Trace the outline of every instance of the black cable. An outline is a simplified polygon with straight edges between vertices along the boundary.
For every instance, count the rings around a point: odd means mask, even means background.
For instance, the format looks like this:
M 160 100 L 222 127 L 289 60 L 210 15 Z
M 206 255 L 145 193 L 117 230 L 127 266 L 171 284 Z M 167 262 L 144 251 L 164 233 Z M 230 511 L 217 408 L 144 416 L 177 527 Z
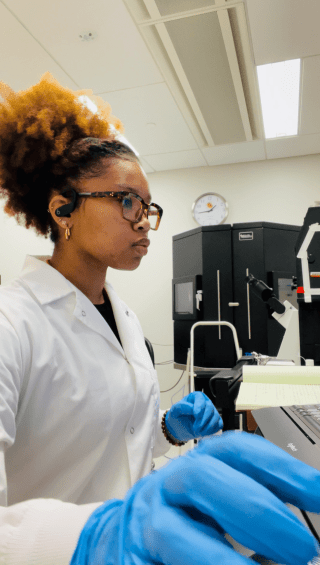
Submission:
M 172 388 L 168 389 L 164 391 L 160 391 L 160 393 L 163 393 L 168 392 L 174 388 L 180 381 L 185 371 L 183 371 L 181 376 L 179 379 Z M 174 360 L 170 360 L 172 361 L 167 361 L 159 363 L 155 363 L 155 365 L 163 365 L 170 364 L 174 362 Z M 152 345 L 172 346 L 173 346 L 173 344 L 167 345 L 151 343 L 153 344 Z
M 168 389 L 164 391 L 160 391 L 160 393 L 164 393 L 169 391 L 173 389 L 180 381 L 185 371 L 183 371 L 180 378 L 179 379 L 175 384 L 174 386 L 169 389 Z

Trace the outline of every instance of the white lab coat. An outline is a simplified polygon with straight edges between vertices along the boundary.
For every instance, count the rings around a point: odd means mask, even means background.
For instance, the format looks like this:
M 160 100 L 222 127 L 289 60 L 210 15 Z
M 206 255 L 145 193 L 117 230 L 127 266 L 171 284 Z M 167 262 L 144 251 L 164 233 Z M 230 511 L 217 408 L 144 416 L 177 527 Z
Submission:
M 150 472 L 153 458 L 164 454 L 171 448 L 161 431 L 162 412 L 159 408 L 160 395 L 157 375 L 145 344 L 143 332 L 136 316 L 117 295 L 110 283 L 105 285 L 112 307 L 123 348 L 100 313 L 85 295 L 54 268 L 39 259 L 27 256 L 21 275 L 9 284 L 0 288 L 0 447 L 0 563 L 7 565 L 68 565 L 82 528 L 92 512 L 105 500 L 124 497 L 125 493 L 137 480 Z

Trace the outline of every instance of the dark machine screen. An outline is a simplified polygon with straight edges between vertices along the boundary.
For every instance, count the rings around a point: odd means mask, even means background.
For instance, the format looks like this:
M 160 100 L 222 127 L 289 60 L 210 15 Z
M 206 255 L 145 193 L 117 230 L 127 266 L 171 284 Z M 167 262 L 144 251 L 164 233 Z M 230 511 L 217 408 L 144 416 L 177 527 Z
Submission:
M 175 312 L 182 314 L 193 313 L 193 282 L 187 282 L 185 283 L 180 283 L 175 285 Z

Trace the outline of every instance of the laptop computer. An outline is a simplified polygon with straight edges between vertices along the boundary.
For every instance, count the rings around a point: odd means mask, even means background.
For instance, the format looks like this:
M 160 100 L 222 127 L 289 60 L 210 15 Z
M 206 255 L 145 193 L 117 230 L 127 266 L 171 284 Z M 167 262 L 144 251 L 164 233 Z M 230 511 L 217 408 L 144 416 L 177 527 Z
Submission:
M 320 472 L 320 405 L 305 405 L 303 406 L 276 407 L 253 410 L 252 414 L 258 426 L 256 433 L 264 437 L 294 457 L 319 470 Z M 289 507 L 294 513 L 311 531 L 320 544 L 320 514 L 303 511 L 293 506 L 288 504 Z

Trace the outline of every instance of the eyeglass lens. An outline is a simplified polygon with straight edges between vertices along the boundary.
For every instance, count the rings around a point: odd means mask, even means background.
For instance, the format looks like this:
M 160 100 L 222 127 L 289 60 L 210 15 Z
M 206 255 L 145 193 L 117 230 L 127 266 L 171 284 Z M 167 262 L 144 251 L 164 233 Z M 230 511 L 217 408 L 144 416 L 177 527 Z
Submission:
M 141 220 L 143 211 L 142 210 L 142 206 L 140 201 L 136 197 L 129 195 L 124 197 L 122 201 L 123 213 L 123 217 L 130 221 L 136 222 Z M 150 206 L 148 212 L 148 220 L 150 224 L 151 229 L 155 229 L 158 221 L 158 210 L 154 206 Z

